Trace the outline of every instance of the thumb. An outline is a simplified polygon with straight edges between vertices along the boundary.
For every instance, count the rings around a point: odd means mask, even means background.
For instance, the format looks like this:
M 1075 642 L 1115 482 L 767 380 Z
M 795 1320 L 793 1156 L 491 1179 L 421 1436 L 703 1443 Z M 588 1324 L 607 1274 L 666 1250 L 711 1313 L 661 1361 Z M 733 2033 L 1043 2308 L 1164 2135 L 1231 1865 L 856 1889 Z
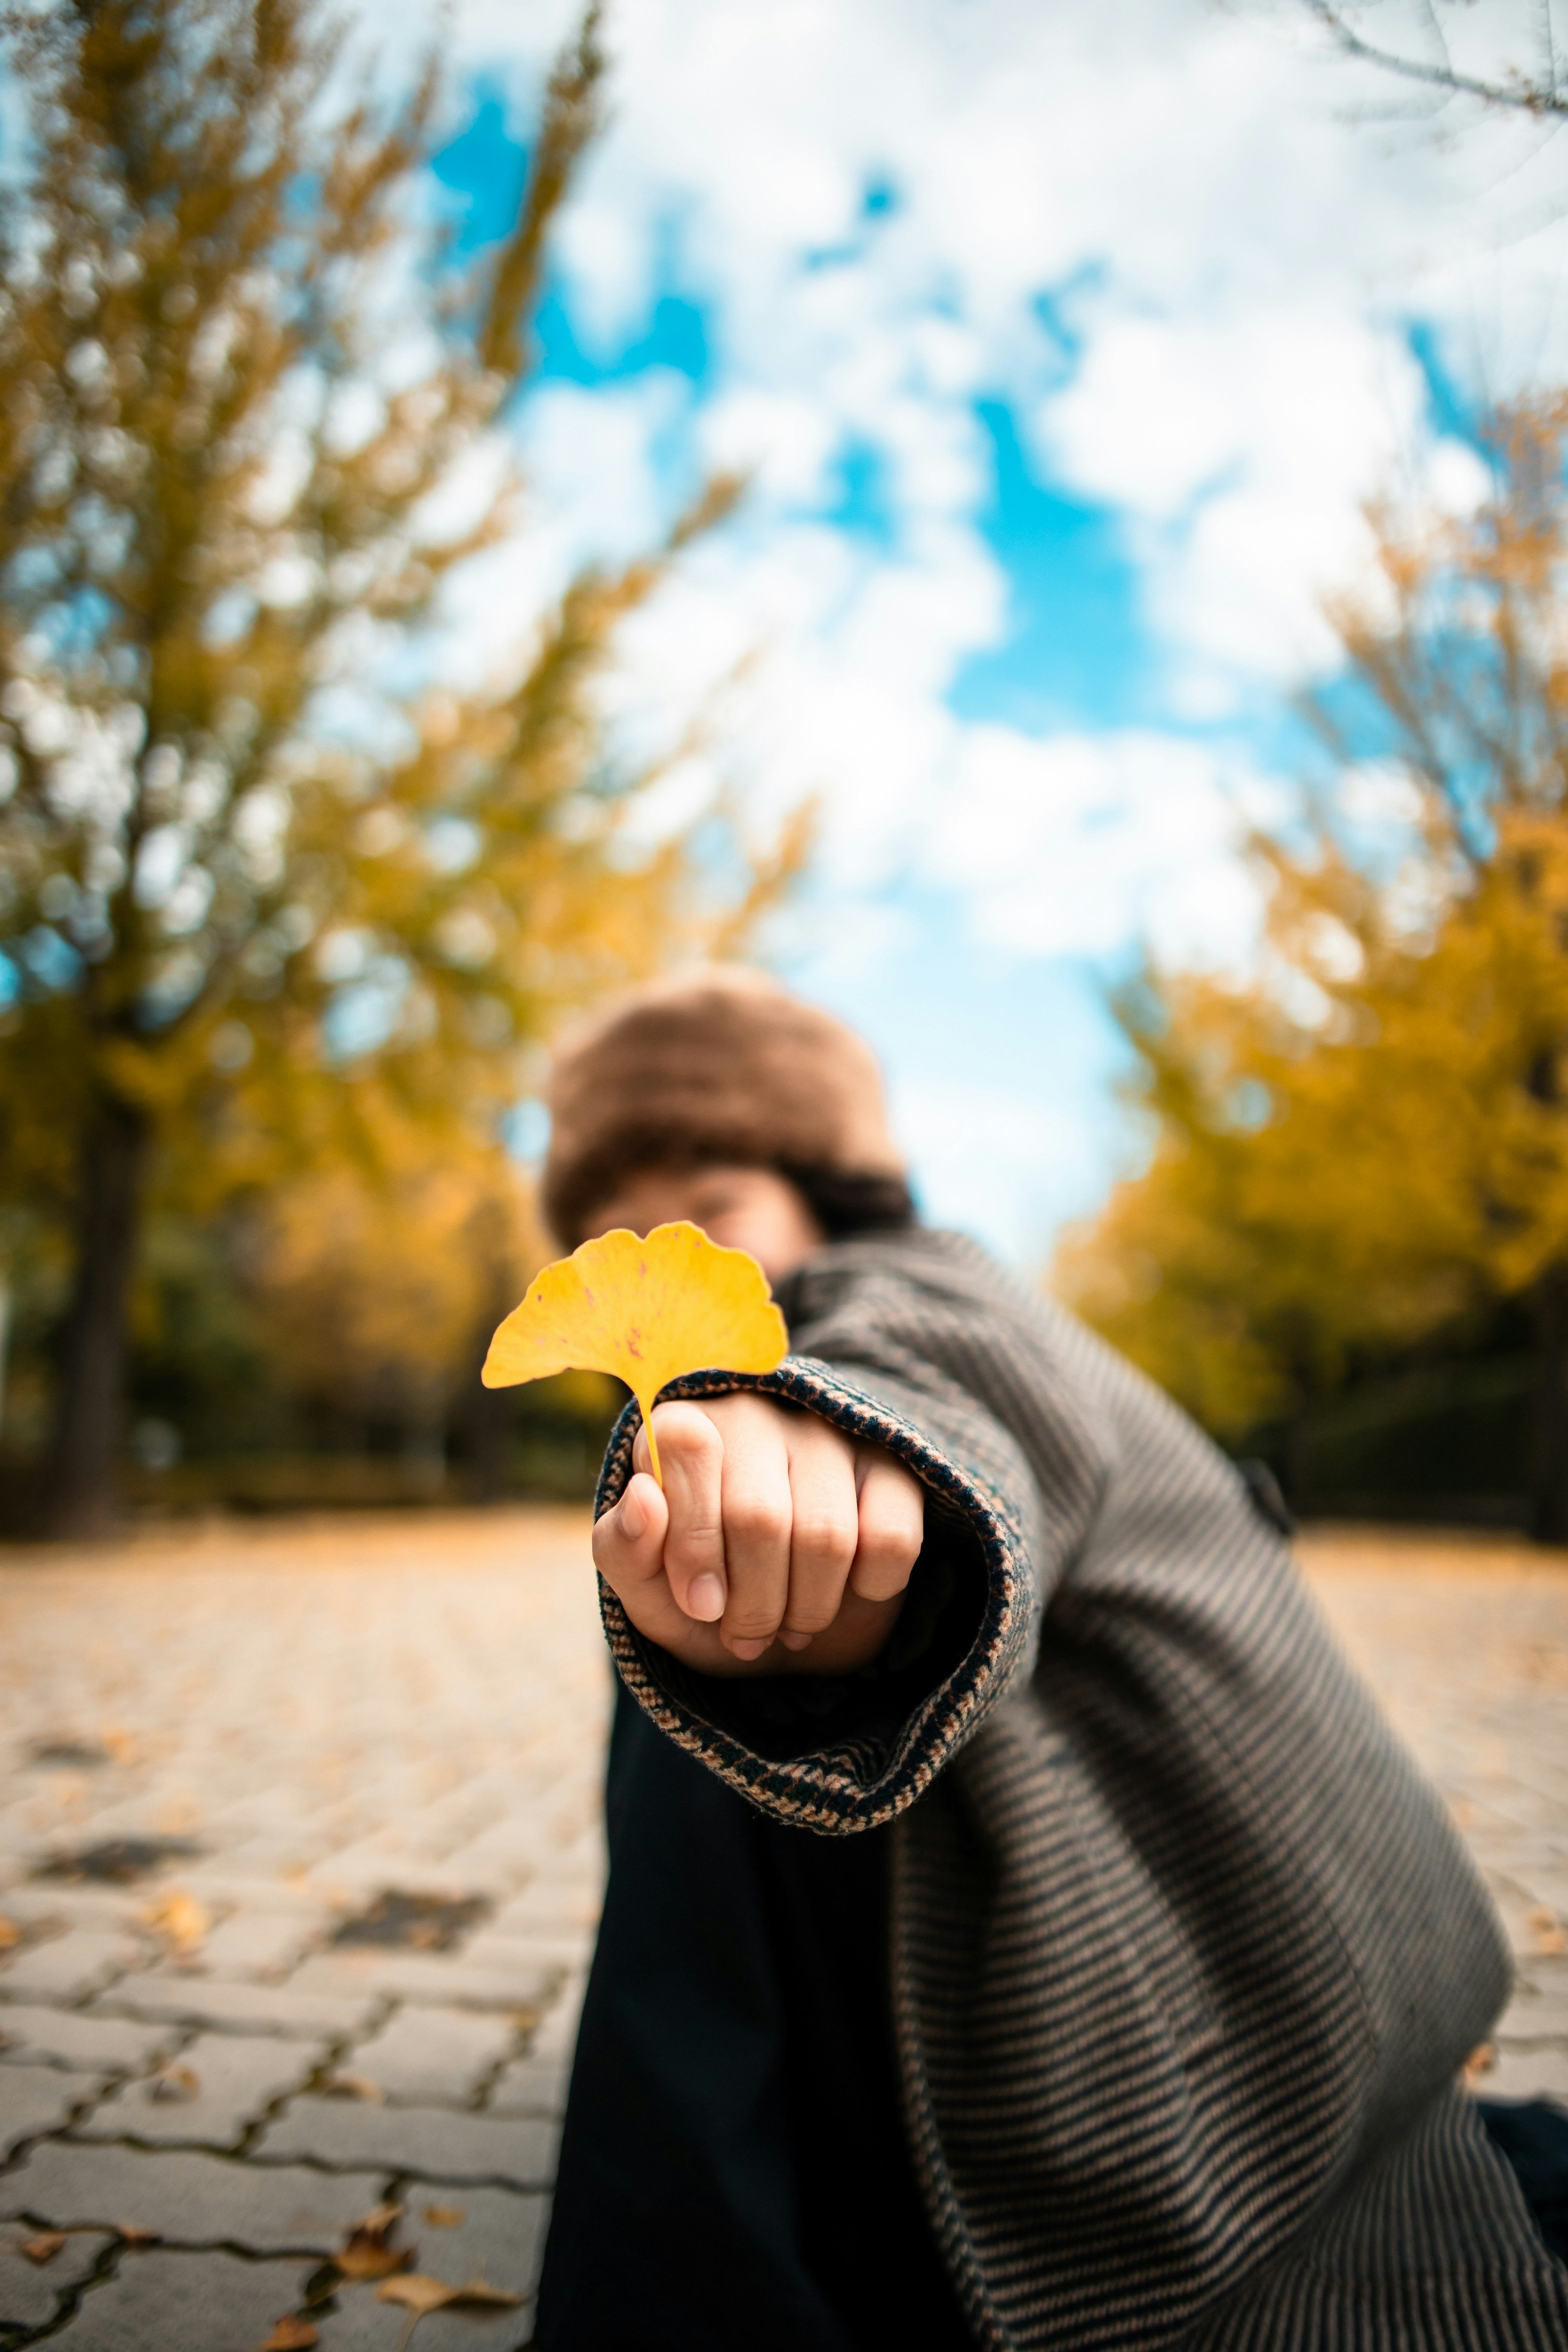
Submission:
M 651 1581 L 663 1573 L 663 1548 L 668 1523 L 668 1512 L 664 1495 L 652 1475 L 639 1471 L 628 1483 L 618 1503 L 600 1517 L 594 1527 L 592 1547 L 595 1567 L 618 1597 Z

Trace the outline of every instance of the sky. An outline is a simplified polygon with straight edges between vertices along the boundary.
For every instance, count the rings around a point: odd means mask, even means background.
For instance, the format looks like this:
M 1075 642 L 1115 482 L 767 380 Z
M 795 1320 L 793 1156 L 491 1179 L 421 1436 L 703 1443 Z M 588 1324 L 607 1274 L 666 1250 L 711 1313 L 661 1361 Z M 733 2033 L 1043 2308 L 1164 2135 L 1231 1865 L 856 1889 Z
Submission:
M 821 812 L 813 871 L 767 942 L 781 974 L 865 1030 L 880 1053 L 927 1215 L 975 1231 L 1022 1268 L 1041 1265 L 1062 1222 L 1090 1212 L 1142 1147 L 1116 1085 L 1125 1065 L 1106 992 L 1139 959 L 1243 968 L 1258 931 L 1258 890 L 1239 850 L 1247 825 L 1288 823 L 1312 757 L 1293 698 L 1335 669 L 1323 596 L 1373 586 L 1363 503 L 1374 493 L 1460 510 L 1483 490 L 1473 422 L 1484 401 L 1568 377 L 1568 144 L 1540 124 L 1428 109 L 1404 89 L 1328 56 L 1298 0 L 614 0 L 612 117 L 559 229 L 535 384 L 517 418 L 534 489 L 530 530 L 468 581 L 453 615 L 453 659 L 472 667 L 580 562 L 647 546 L 714 467 L 743 467 L 751 486 L 737 519 L 696 548 L 625 637 L 613 714 L 629 748 L 673 744 L 701 709 L 707 749 L 676 763 L 644 820 L 650 833 L 680 822 L 722 782 L 762 839 L 808 795 Z M 449 36 L 460 102 L 437 176 L 476 247 L 503 227 L 521 179 L 530 120 L 568 9 L 467 0 Z M 1527 61 L 1532 8 L 1479 0 L 1454 16 L 1469 62 Z M 1422 37 L 1402 0 L 1382 0 L 1363 20 L 1390 42 Z

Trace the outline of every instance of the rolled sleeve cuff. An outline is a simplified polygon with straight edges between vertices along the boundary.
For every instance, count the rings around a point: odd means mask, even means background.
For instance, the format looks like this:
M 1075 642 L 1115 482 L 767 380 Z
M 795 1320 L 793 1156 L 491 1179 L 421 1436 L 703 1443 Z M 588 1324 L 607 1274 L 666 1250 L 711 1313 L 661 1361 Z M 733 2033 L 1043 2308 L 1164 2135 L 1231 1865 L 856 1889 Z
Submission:
M 825 1834 L 850 1834 L 891 1822 L 921 1794 L 977 1727 L 1030 1650 L 1034 1594 L 1021 1529 L 1010 1507 L 974 1472 L 939 1446 L 903 1414 L 818 1360 L 792 1357 L 770 1375 L 700 1372 L 668 1384 L 661 1398 L 700 1398 L 746 1389 L 810 1410 L 861 1443 L 879 1445 L 904 1463 L 927 1488 L 926 1538 L 915 1572 L 944 1580 L 935 1629 L 914 1659 L 896 1668 L 833 1679 L 805 1675 L 730 1679 L 696 1674 L 637 1633 L 601 1579 L 601 1612 L 610 1647 L 626 1688 L 667 1735 L 765 1813 Z M 631 1475 L 631 1452 L 640 1417 L 629 1404 L 612 1435 L 597 1490 L 596 1515 L 614 1507 Z

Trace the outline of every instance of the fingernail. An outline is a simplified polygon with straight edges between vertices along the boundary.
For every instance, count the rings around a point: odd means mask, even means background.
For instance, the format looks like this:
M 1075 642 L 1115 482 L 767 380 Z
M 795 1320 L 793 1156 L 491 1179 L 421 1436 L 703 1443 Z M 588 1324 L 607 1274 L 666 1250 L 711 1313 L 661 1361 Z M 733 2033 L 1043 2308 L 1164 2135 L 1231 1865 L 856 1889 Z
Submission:
M 714 1622 L 722 1616 L 725 1602 L 723 1584 L 716 1575 L 708 1572 L 696 1578 L 689 1590 L 686 1614 L 700 1622 Z
M 810 1645 L 813 1636 L 809 1633 L 795 1632 L 782 1632 L 778 1637 L 784 1647 L 793 1652 L 798 1653 Z
M 766 1640 L 734 1640 L 729 1645 L 733 1655 L 743 1662 L 752 1662 L 763 1655 L 770 1644 Z
M 647 1515 L 641 1498 L 631 1489 L 622 1498 L 619 1516 L 620 1528 L 623 1535 L 629 1541 L 637 1541 L 644 1531 L 647 1523 Z

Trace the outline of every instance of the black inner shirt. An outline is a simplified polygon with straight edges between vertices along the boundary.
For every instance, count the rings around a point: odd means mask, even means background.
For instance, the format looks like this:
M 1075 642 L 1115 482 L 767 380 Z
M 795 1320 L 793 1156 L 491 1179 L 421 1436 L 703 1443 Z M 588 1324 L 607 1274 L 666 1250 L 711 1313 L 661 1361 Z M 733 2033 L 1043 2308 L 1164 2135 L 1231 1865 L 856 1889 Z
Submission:
M 540 2352 L 957 2352 L 973 2343 L 934 2244 L 901 2127 L 889 1996 L 889 1829 L 833 1839 L 766 1818 L 663 1735 L 619 1689 L 608 1766 L 609 1885 L 573 2074 L 534 2338 Z

